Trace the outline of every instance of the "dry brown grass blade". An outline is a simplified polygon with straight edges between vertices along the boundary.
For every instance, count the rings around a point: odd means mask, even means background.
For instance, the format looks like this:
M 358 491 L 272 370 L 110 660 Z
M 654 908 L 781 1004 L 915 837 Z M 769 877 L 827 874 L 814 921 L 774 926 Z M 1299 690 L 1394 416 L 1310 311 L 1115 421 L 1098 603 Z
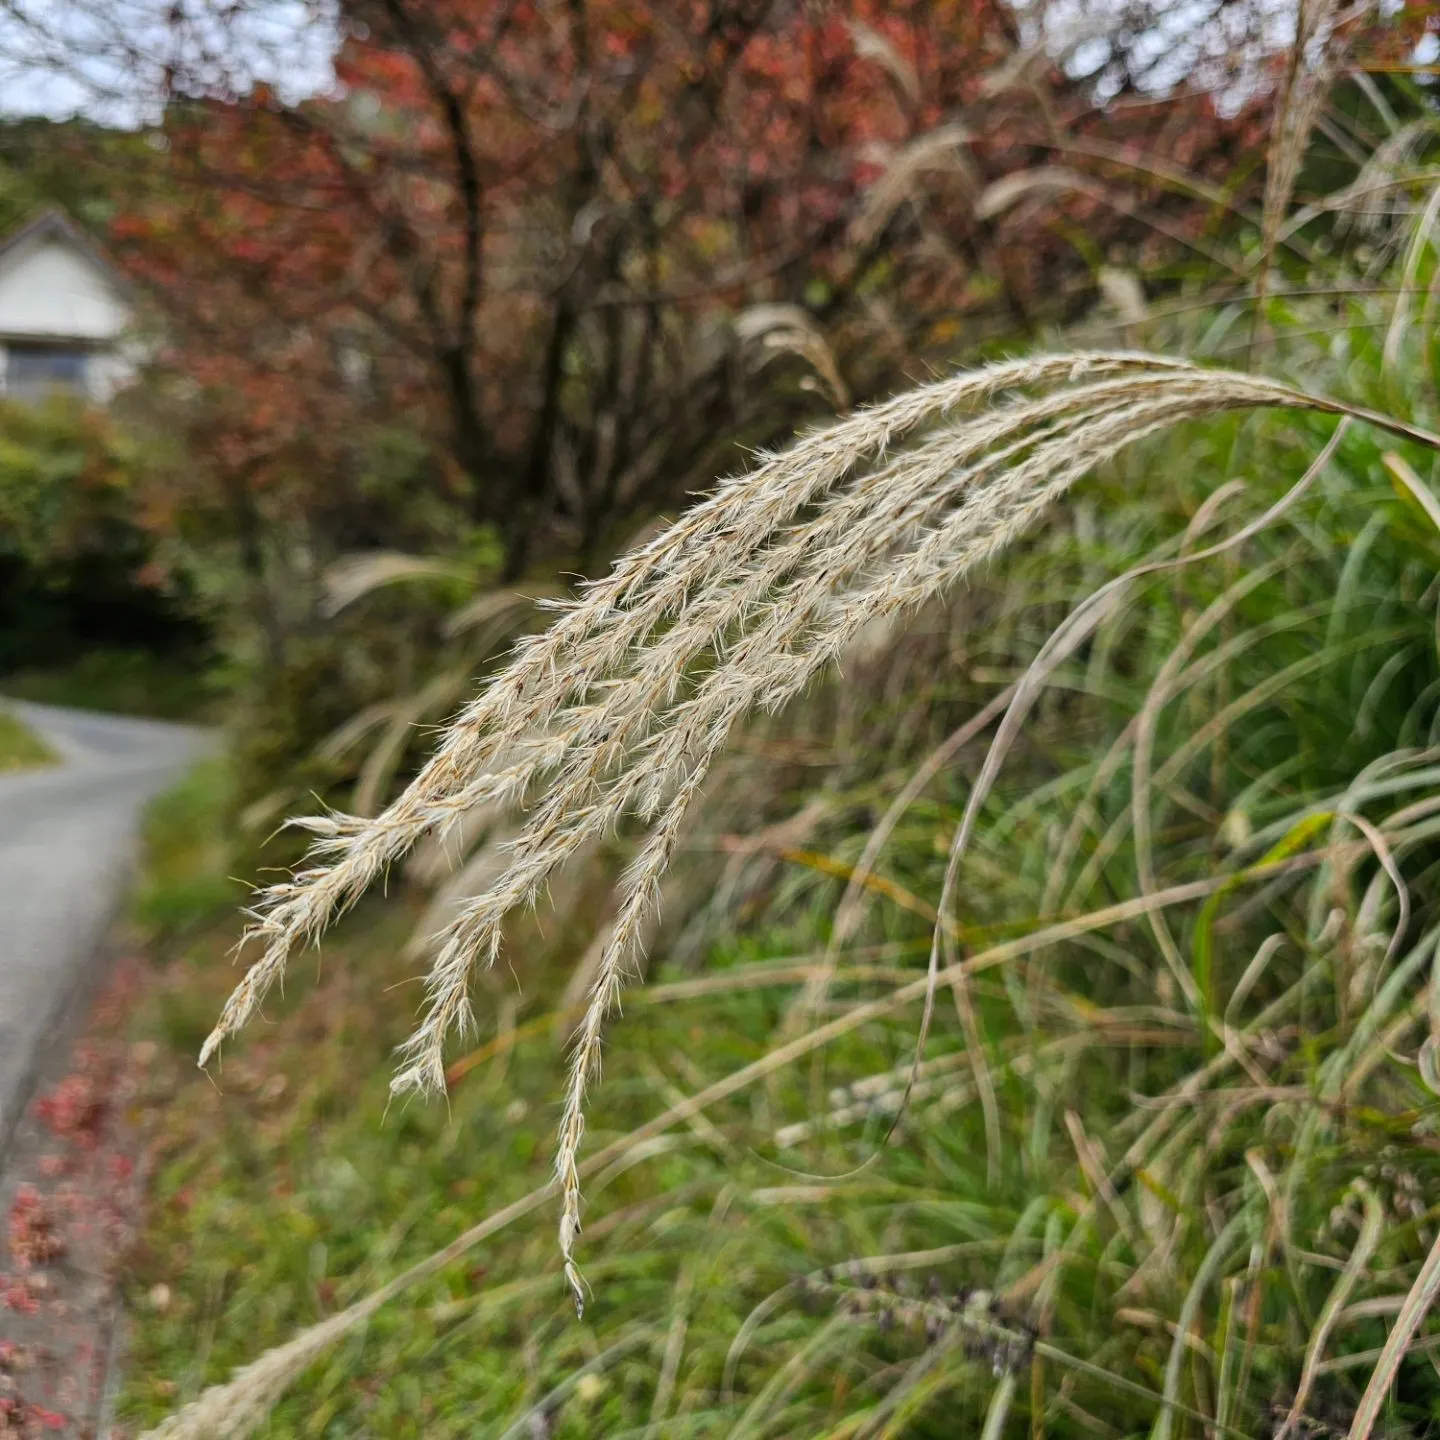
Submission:
M 1354 1187 L 1360 1195 L 1364 1209 L 1364 1218 L 1353 1250 L 1334 1286 L 1313 1329 L 1293 1403 L 1274 1440 L 1286 1440 L 1302 1422 L 1310 1393 L 1324 1357 L 1325 1348 L 1355 1286 L 1359 1281 L 1384 1232 L 1385 1212 L 1371 1186 L 1358 1179 Z
M 862 205 L 851 225 L 851 238 L 857 245 L 867 245 L 880 235 L 900 208 L 911 198 L 925 195 L 925 178 L 939 172 L 955 175 L 968 194 L 979 189 L 978 173 L 966 149 L 972 137 L 962 125 L 951 124 L 939 127 L 911 141 L 896 153 L 881 176 L 867 191 Z
M 1053 165 L 1042 165 L 1008 175 L 990 184 L 977 198 L 975 205 L 976 218 L 982 220 L 995 219 L 1028 197 L 1069 193 L 1081 193 L 1103 201 L 1109 197 L 1106 187 L 1096 180 L 1070 167 Z
M 890 74 L 911 104 L 919 103 L 920 95 L 920 81 L 913 65 L 885 35 L 859 20 L 846 21 L 858 57 L 875 61 Z
M 374 591 L 387 585 L 424 580 L 466 580 L 471 578 L 470 572 L 457 563 L 438 558 L 388 551 L 354 553 L 334 563 L 323 576 L 326 589 L 324 612 L 332 616 Z
M 1440 184 L 1436 184 L 1417 223 L 1408 248 L 1401 280 L 1391 321 L 1387 329 L 1382 354 L 1382 369 L 1387 372 L 1393 371 L 1399 361 L 1401 349 L 1410 324 L 1410 298 L 1417 285 L 1420 265 L 1427 247 L 1433 244 L 1436 224 L 1440 217 Z
M 1434 526 L 1440 533 L 1440 502 L 1407 461 L 1395 452 L 1386 452 L 1382 457 L 1383 464 L 1390 472 L 1395 482 L 1405 490 L 1423 510 Z
M 823 332 L 811 314 L 800 305 L 773 302 L 750 306 L 735 318 L 734 327 L 737 337 L 744 343 L 757 346 L 764 352 L 755 362 L 755 370 L 763 369 L 768 359 L 780 354 L 792 354 L 804 360 L 812 369 L 829 402 L 839 409 L 849 408 L 850 401 L 849 390 L 841 374 L 838 362 Z
M 888 893 L 874 882 L 874 867 L 882 849 L 905 813 L 939 772 L 972 740 L 1006 709 L 1013 696 L 1013 685 L 1000 692 L 952 732 L 915 770 L 869 834 L 861 855 L 846 878 L 846 888 L 838 905 L 820 971 L 804 991 L 794 1011 L 798 1024 L 818 1013 L 828 991 L 830 974 L 837 967 L 841 948 L 852 937 L 862 917 L 866 892 Z
M 1368 1440 L 1384 1406 L 1391 1385 L 1422 1322 L 1440 1296 L 1440 1239 L 1437 1239 L 1404 1302 L 1379 1357 L 1352 1421 L 1347 1440 Z
M 1300 0 L 1296 16 L 1296 34 L 1273 116 L 1262 211 L 1261 257 L 1256 283 L 1255 325 L 1261 325 L 1273 258 L 1293 194 L 1308 141 L 1329 90 L 1329 84 L 1342 55 L 1340 0 Z

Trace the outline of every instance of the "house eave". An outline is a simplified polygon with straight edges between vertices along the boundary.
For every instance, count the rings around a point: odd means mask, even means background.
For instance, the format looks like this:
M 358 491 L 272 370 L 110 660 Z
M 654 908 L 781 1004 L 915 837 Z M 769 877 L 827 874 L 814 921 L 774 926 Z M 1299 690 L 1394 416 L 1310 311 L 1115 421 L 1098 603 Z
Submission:
M 82 232 L 58 209 L 49 207 L 0 238 L 0 273 L 25 254 L 28 247 L 49 237 L 61 237 L 121 294 L 132 301 L 136 292 L 132 283 L 89 236 Z
M 85 336 L 53 331 L 30 331 L 0 330 L 0 345 L 16 342 L 27 344 L 52 344 L 97 351 L 115 348 L 119 341 L 119 336 L 107 337 Z

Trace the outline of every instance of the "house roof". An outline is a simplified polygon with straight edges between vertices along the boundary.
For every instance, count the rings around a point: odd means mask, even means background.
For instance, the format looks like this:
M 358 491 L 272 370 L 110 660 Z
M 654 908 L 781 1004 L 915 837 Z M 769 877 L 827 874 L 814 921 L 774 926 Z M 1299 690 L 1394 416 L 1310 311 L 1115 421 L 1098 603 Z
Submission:
M 80 230 L 59 208 L 51 207 L 40 211 L 0 238 L 0 269 L 4 269 L 8 262 L 35 242 L 49 238 L 63 239 L 101 272 L 120 290 L 127 292 L 132 288 L 128 279 L 91 239 Z

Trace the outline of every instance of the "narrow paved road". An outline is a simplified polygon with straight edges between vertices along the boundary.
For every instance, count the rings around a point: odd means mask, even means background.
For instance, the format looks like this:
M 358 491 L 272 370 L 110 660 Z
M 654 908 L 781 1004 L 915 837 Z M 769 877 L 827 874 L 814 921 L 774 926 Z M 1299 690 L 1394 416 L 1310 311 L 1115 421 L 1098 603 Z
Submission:
M 181 774 L 204 747 L 203 733 L 185 726 L 5 701 L 63 757 L 63 763 L 47 769 L 0 776 L 0 1158 L 24 1105 L 34 1069 L 88 969 L 104 930 L 118 904 L 133 857 L 140 816 L 147 801 Z

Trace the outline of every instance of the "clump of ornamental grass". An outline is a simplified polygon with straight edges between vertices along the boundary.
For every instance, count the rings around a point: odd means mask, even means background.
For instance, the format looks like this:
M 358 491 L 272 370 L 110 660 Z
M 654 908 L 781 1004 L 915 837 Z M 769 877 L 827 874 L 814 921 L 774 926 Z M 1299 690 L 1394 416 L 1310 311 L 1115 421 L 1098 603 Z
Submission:
M 509 665 L 445 728 L 433 757 L 406 790 L 374 819 L 332 814 L 294 822 L 318 835 L 306 867 L 260 894 L 246 938 L 262 947 L 202 1049 L 201 1065 L 253 1015 L 295 951 L 311 942 L 418 841 L 448 835 L 481 805 L 524 812 L 499 875 L 437 935 L 422 1023 L 401 1049 L 394 1094 L 441 1092 L 446 1040 L 471 1029 L 470 981 L 475 968 L 496 963 L 509 914 L 536 903 L 558 869 L 597 838 L 638 819 L 645 835 L 621 882 L 618 903 L 573 1042 L 555 1169 L 562 1200 L 560 1251 L 577 1310 L 585 1297 L 576 1263 L 585 1096 L 599 1069 L 602 1032 L 631 971 L 685 821 L 728 739 L 746 715 L 782 708 L 839 658 L 866 628 L 914 610 L 997 556 L 1077 480 L 1130 445 L 1177 423 L 1257 407 L 1302 410 L 1361 420 L 1440 449 L 1440 440 L 1397 420 L 1267 379 L 1144 354 L 1083 352 L 999 363 L 934 382 L 807 437 L 725 484 L 558 612 L 548 631 L 522 641 Z M 1022 685 L 957 837 L 940 909 L 952 905 L 955 873 L 987 783 L 1026 707 Z M 1107 586 L 1061 630 L 1036 664 L 1036 683 L 1092 630 L 1116 592 Z M 924 1036 L 939 965 L 942 924 L 932 950 Z
M 312 1373 L 272 1427 L 384 1428 L 410 1415 L 420 1386 L 463 1431 L 647 1427 L 647 1433 L 815 1433 L 982 1432 L 1027 1421 L 1053 1436 L 1122 1433 L 1387 1434 L 1426 1405 L 1432 1228 L 1434 1043 L 1412 1056 L 1435 941 L 1434 531 L 1417 477 L 1358 426 L 1329 466 L 1325 418 L 1278 414 L 1190 427 L 1123 457 L 943 613 L 931 607 L 870 662 L 856 656 L 776 725 L 750 726 L 731 763 L 793 734 L 828 754 L 823 829 L 766 826 L 786 852 L 782 882 L 707 975 L 636 990 L 638 1042 L 622 1047 L 579 1173 L 606 1208 L 587 1234 L 590 1276 L 604 1292 L 591 1326 L 563 1324 L 532 1221 L 552 1203 L 547 1184 L 520 1196 L 483 1149 L 506 1102 L 550 1095 L 551 1040 L 571 1002 L 547 985 L 522 1025 L 502 1006 L 490 1041 L 449 1068 L 454 1124 L 497 1207 L 458 1238 L 435 1176 L 413 1176 L 413 1123 L 441 1124 L 437 1111 L 376 1132 L 372 1113 L 335 1114 L 327 1142 L 366 1170 L 383 1153 L 429 1225 L 414 1241 L 442 1249 L 318 1324 L 290 1276 L 311 1262 L 283 1201 L 248 1186 L 246 1215 L 278 1217 L 253 1266 L 233 1226 L 193 1217 L 186 1271 L 240 1270 L 206 1365 L 211 1373 L 255 1355 L 257 1309 L 298 1332 L 164 1423 L 166 1439 L 246 1433 L 307 1367 Z M 913 1017 L 934 986 L 905 961 L 927 949 L 950 833 L 973 788 L 963 749 L 1006 713 L 1014 683 L 1069 606 L 1109 575 L 1150 573 L 1122 605 L 1105 605 L 1091 643 L 1050 673 L 1052 696 L 1027 719 L 1008 790 L 993 792 L 965 859 L 964 906 L 946 919 L 962 956 L 939 971 L 934 1051 L 915 1066 Z M 1335 360 L 1388 405 L 1373 328 L 1357 324 L 1323 350 L 1302 342 L 1291 369 L 1313 375 Z M 1280 502 L 1217 546 L 1209 543 L 1252 482 L 1273 497 L 1298 446 L 1320 455 Z M 754 826 L 729 769 L 713 772 L 703 828 Z M 180 1370 L 149 1324 L 134 1380 Z M 828 1094 L 791 1073 L 804 1059 L 855 1082 Z M 835 880 L 847 874 L 871 911 L 841 924 Z M 1195 985 L 1187 989 L 1150 920 L 1164 914 Z M 1000 1324 L 948 1299 L 977 1289 L 1001 1298 Z M 831 1183 L 805 1184 L 746 1154 L 774 1147 L 785 1169 L 823 1170 Z M 686 1077 L 655 1114 L 656 1061 Z M 356 1035 L 335 1036 L 328 1063 L 352 1074 Z M 483 1249 L 484 1285 L 451 1262 Z M 516 1334 L 527 1336 L 526 1377 L 511 1375 Z M 622 1171 L 662 1162 L 660 1187 Z M 809 787 L 791 798 L 797 824 L 816 802 Z M 370 1323 L 403 1290 L 407 1313 Z

